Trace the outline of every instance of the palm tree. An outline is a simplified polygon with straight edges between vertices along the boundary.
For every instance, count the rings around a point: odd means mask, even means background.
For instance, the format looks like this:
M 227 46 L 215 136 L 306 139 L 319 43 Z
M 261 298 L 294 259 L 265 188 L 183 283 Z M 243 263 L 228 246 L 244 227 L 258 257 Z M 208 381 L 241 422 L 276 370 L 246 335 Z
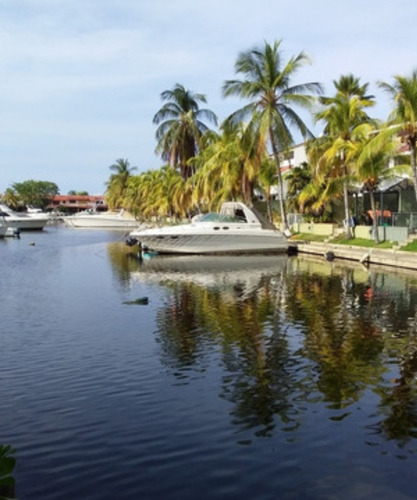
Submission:
M 156 153 L 161 155 L 163 160 L 168 162 L 174 168 L 179 167 L 182 177 L 187 180 L 193 173 L 192 167 L 188 166 L 188 161 L 196 155 L 200 148 L 202 134 L 209 129 L 201 119 L 206 119 L 217 126 L 217 117 L 211 110 L 199 108 L 199 103 L 206 103 L 206 96 L 202 94 L 197 94 L 185 89 L 181 84 L 176 84 L 173 89 L 162 92 L 161 99 L 166 102 L 153 118 L 153 123 L 159 126 L 156 132 L 157 145 Z
M 383 180 L 390 179 L 409 170 L 409 165 L 402 163 L 397 163 L 392 167 L 388 159 L 398 157 L 398 144 L 395 137 L 388 138 L 383 127 L 379 125 L 372 125 L 368 123 L 357 127 L 353 130 L 353 137 L 357 155 L 357 159 L 355 163 L 355 167 L 357 179 L 363 184 L 363 188 L 369 193 L 372 213 L 374 239 L 377 244 L 379 240 L 377 217 L 375 199 L 375 191 Z
M 223 90 L 224 96 L 236 96 L 251 100 L 248 104 L 231 115 L 227 120 L 234 123 L 243 121 L 246 117 L 250 118 L 250 126 L 258 131 L 259 149 L 270 147 L 274 158 L 278 175 L 280 194 L 280 208 L 284 229 L 288 229 L 285 207 L 283 184 L 280 165 L 280 152 L 285 150 L 294 143 L 293 136 L 289 128 L 293 127 L 305 137 L 313 136 L 299 115 L 293 109 L 294 105 L 306 109 L 311 109 L 314 97 L 305 93 L 321 93 L 321 85 L 317 83 L 310 83 L 291 85 L 295 72 L 309 61 L 308 57 L 302 52 L 295 57 L 292 57 L 284 64 L 280 50 L 281 41 L 275 41 L 273 45 L 267 43 L 261 48 L 255 48 L 239 55 L 235 64 L 236 73 L 244 75 L 245 80 L 228 80 L 224 83 Z
M 288 173 L 286 173 L 285 178 L 287 185 L 287 206 L 297 213 L 304 213 L 304 207 L 300 203 L 299 195 L 312 181 L 312 173 L 310 165 L 306 162 L 304 162 L 300 165 L 290 169 Z
M 251 132 L 243 123 L 234 123 L 224 122 L 221 127 L 221 134 L 211 134 L 208 142 L 204 148 L 190 163 L 195 167 L 196 172 L 192 179 L 194 184 L 194 199 L 197 204 L 200 199 L 204 201 L 210 209 L 216 208 L 222 201 L 228 200 L 241 199 L 250 206 L 253 200 L 253 193 L 255 184 L 260 171 L 262 159 L 254 148 Z
M 382 82 L 379 83 L 380 87 L 387 91 L 395 102 L 396 106 L 390 116 L 389 120 L 393 126 L 391 131 L 399 134 L 402 142 L 408 146 L 410 153 L 411 171 L 415 189 L 416 201 L 417 199 L 417 162 L 416 158 L 417 152 L 417 68 L 412 72 L 411 77 L 406 77 L 398 75 L 394 77 L 394 82 L 392 85 Z
M 11 208 L 13 209 L 17 209 L 21 203 L 21 200 L 19 195 L 14 189 L 10 187 L 6 189 L 4 193 L 1 197 L 1 202 L 7 205 Z
M 261 163 L 258 179 L 259 184 L 259 188 L 264 192 L 265 198 L 267 213 L 268 220 L 273 224 L 273 220 L 272 197 L 271 190 L 272 186 L 276 184 L 276 166 L 274 160 L 266 156 Z
M 106 200 L 110 209 L 119 208 L 126 208 L 124 205 L 124 197 L 125 191 L 128 185 L 128 181 L 132 174 L 138 167 L 131 167 L 129 161 L 126 159 L 119 159 L 109 167 L 114 173 L 110 176 L 109 180 L 106 184 L 107 188 L 106 193 Z
M 183 218 L 190 214 L 191 207 L 191 186 L 181 177 L 179 172 L 169 165 L 156 170 L 151 170 L 130 178 L 128 184 L 125 194 L 126 203 L 131 211 L 139 217 L 149 217 L 164 218 L 168 217 Z
M 324 131 L 325 136 L 319 139 L 317 151 L 313 153 L 319 158 L 314 166 L 319 173 L 320 182 L 327 178 L 332 178 L 333 181 L 338 180 L 342 186 L 344 203 L 346 237 L 351 238 L 351 231 L 349 225 L 350 214 L 349 209 L 348 189 L 353 171 L 355 158 L 355 150 L 353 146 L 352 131 L 359 125 L 371 121 L 364 109 L 374 105 L 373 97 L 366 94 L 368 84 L 360 85 L 358 78 L 349 75 L 340 77 L 339 81 L 333 81 L 336 91 L 335 97 L 323 97 L 319 99 L 324 108 L 316 114 L 316 121 L 325 121 Z M 330 186 L 333 190 L 338 183 L 332 182 Z M 321 155 L 317 153 L 321 150 Z M 312 149 L 315 149 L 313 144 Z

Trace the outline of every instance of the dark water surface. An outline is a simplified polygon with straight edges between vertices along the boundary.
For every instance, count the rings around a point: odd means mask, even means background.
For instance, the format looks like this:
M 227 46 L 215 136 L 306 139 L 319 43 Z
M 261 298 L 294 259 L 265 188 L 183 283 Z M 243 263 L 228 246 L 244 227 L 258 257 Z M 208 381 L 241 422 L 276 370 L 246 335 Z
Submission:
M 21 240 L 0 240 L 1 341 L 0 358 L 0 445 L 9 445 L 16 451 L 0 453 L 0 481 L 10 474 L 15 479 L 15 492 L 20 500 L 109 499 L 407 499 L 417 498 L 417 328 L 417 275 L 411 272 L 402 274 L 303 258 L 272 257 L 194 258 L 155 257 L 141 262 L 127 251 L 121 232 L 87 231 L 52 227 L 41 233 L 23 233 Z M 147 297 L 147 303 L 126 303 Z

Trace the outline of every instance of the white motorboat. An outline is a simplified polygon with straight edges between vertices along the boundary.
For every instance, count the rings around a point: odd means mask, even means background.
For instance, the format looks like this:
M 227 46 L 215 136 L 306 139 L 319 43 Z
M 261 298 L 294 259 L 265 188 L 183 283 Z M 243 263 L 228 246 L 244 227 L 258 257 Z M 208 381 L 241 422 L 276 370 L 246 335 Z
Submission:
M 161 253 L 192 254 L 228 254 L 278 252 L 286 252 L 289 246 L 285 235 L 265 219 L 254 209 L 248 207 L 241 202 L 224 202 L 218 213 L 211 213 L 196 217 L 188 224 L 183 224 L 153 228 L 138 229 L 131 232 L 127 241 L 127 245 L 139 244 L 140 248 Z
M 139 222 L 135 218 L 121 210 L 120 212 L 105 212 L 87 211 L 78 213 L 64 218 L 64 221 L 71 226 L 77 228 L 97 228 L 120 229 L 127 229 L 136 228 L 139 226 Z
M 42 230 L 48 222 L 50 218 L 49 214 L 43 213 L 36 213 L 18 212 L 14 211 L 4 204 L 0 204 L 0 215 L 4 218 L 6 225 L 12 228 L 16 228 L 19 230 Z

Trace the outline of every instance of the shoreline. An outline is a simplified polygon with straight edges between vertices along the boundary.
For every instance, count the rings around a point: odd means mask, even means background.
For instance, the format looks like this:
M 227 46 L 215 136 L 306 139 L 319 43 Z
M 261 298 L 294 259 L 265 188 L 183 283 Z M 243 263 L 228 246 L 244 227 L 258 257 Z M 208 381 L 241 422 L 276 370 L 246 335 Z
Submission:
M 358 262 L 365 265 L 372 264 L 382 265 L 396 268 L 411 269 L 417 270 L 417 256 L 414 252 L 410 252 L 393 249 L 378 249 L 328 243 L 316 242 L 309 242 L 305 241 L 297 243 L 297 252 L 302 254 L 321 255 L 325 259 L 329 261 L 336 259 L 348 260 Z

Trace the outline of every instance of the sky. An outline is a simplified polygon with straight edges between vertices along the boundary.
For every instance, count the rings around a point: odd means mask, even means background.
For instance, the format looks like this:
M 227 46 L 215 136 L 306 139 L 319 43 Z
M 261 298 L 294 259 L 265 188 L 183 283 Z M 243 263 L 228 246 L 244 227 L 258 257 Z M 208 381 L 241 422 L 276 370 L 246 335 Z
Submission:
M 153 117 L 163 104 L 160 94 L 178 83 L 193 92 L 205 94 L 207 101 L 206 107 L 216 113 L 220 122 L 246 103 L 235 98 L 223 98 L 222 91 L 223 81 L 237 77 L 234 66 L 239 53 L 279 40 L 285 60 L 302 52 L 308 54 L 312 63 L 297 72 L 292 83 L 321 82 L 327 96 L 334 93 L 333 81 L 342 75 L 352 73 L 366 83 L 377 102 L 371 113 L 374 118 L 387 119 L 393 104 L 377 84 L 381 80 L 392 84 L 394 75 L 410 76 L 417 65 L 417 2 L 413 0 L 89 0 L 0 0 L 0 193 L 15 183 L 31 179 L 54 182 L 62 195 L 71 190 L 103 194 L 111 172 L 109 168 L 118 158 L 126 159 L 141 172 L 161 167 L 163 162 L 155 153 L 156 141 Z M 321 133 L 308 115 L 305 120 L 315 133 Z

